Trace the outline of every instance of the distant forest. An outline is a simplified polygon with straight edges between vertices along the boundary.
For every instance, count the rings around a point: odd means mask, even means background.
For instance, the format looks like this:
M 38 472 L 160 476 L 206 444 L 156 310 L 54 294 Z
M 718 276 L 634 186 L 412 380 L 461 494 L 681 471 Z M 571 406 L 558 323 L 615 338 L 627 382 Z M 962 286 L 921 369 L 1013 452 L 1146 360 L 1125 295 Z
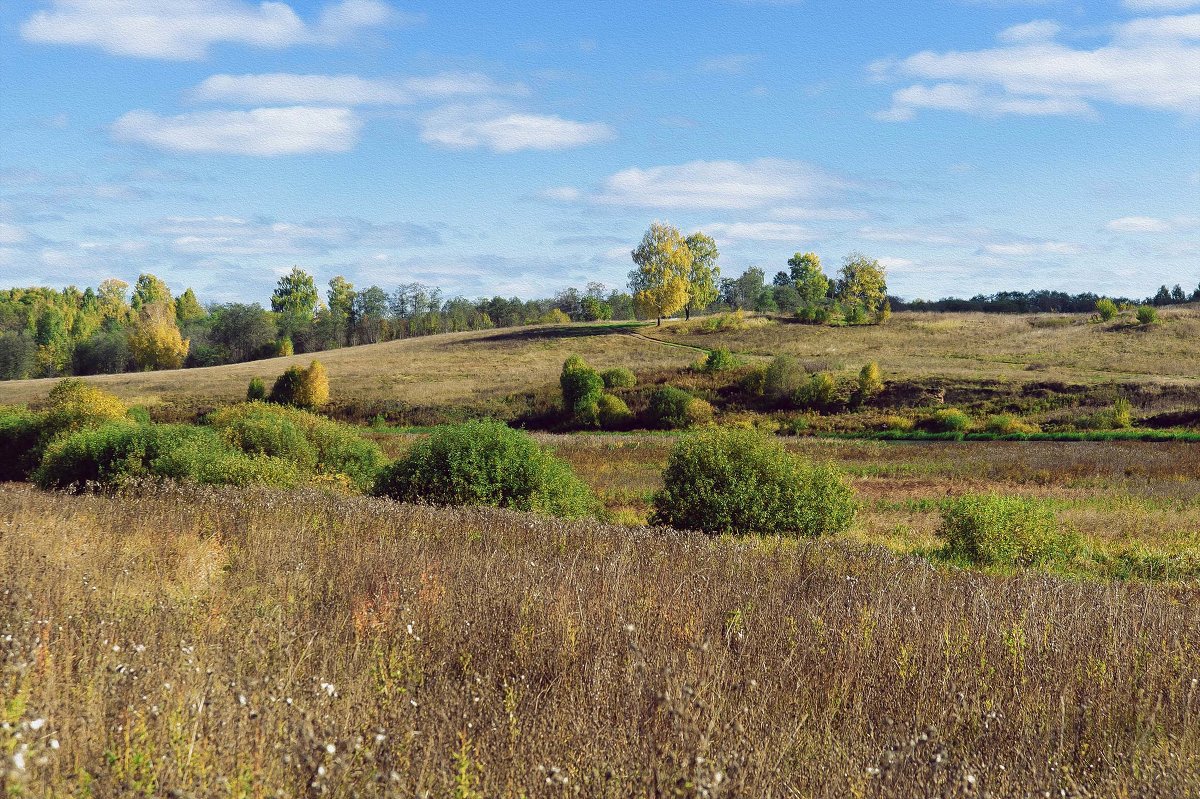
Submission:
M 630 320 L 649 316 L 630 293 L 590 282 L 583 289 L 568 288 L 544 299 L 445 297 L 440 289 L 418 283 L 403 284 L 389 291 L 377 286 L 357 289 L 343 277 L 334 277 L 321 292 L 310 274 L 296 267 L 280 279 L 267 308 L 257 303 L 201 303 L 190 287 L 176 298 L 160 278 L 143 273 L 133 286 L 112 278 L 91 289 L 14 288 L 0 291 L 0 380 L 210 366 L 439 333 L 575 321 Z M 820 266 L 814 254 L 796 255 L 791 272 L 779 271 L 769 283 L 763 270 L 753 266 L 736 278 L 716 279 L 713 301 L 695 311 L 713 313 L 741 310 L 792 315 L 820 323 L 841 313 L 838 280 L 828 280 L 827 296 L 815 302 L 829 311 L 813 314 L 812 286 L 797 279 Z M 1000 313 L 1093 312 L 1101 295 L 1032 290 L 926 301 L 887 297 L 892 309 L 908 311 L 976 311 Z M 1166 305 L 1200 300 L 1200 287 L 1188 294 L 1178 285 L 1143 301 L 1111 297 L 1118 304 Z

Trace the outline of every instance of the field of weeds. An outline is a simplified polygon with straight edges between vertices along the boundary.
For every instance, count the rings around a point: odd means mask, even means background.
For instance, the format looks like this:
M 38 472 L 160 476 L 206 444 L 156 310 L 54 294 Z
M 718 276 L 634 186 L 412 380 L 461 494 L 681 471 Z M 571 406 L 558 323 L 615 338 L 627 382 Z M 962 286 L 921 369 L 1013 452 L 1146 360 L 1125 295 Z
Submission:
M 438 510 L 328 494 L 174 488 L 118 497 L 61 495 L 10 484 L 0 489 L 0 767 L 8 796 L 588 796 L 1032 796 L 1187 797 L 1200 791 L 1200 596 L 1194 584 L 1066 581 L 1035 572 L 1003 577 L 934 568 L 924 561 L 853 543 L 715 539 L 479 509 Z

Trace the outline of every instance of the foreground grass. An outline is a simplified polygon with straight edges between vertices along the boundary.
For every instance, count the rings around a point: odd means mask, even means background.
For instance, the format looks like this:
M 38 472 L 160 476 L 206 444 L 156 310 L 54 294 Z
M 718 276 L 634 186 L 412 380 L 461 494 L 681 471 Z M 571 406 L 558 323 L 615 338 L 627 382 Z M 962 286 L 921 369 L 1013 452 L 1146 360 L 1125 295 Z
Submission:
M 1065 582 L 1036 573 L 1002 578 L 930 567 L 926 562 L 844 543 L 715 540 L 487 510 L 437 510 L 327 494 L 175 489 L 116 498 L 56 495 L 9 485 L 0 490 L 0 638 L 0 777 L 9 795 L 50 796 L 892 796 L 1185 796 L 1200 792 L 1200 591 L 1193 587 Z

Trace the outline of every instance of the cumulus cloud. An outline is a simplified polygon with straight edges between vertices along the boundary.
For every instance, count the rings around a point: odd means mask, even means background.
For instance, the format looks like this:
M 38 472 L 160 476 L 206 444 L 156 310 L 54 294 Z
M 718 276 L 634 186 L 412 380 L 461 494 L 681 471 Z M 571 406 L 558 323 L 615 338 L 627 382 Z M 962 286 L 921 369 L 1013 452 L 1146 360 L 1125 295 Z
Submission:
M 1095 103 L 1110 103 L 1192 115 L 1200 113 L 1200 14 L 1135 19 L 1117 26 L 1106 43 L 1090 48 L 1069 46 L 1053 40 L 1060 28 L 1054 23 L 1039 20 L 1002 31 L 999 46 L 975 51 L 922 52 L 897 61 L 876 62 L 871 69 L 883 79 L 921 81 L 894 91 L 891 107 L 876 114 L 877 118 L 896 121 L 910 119 L 918 110 L 931 109 L 986 115 L 1087 115 L 1095 113 Z
M 264 48 L 280 49 L 303 44 L 335 44 L 346 40 L 363 30 L 393 22 L 412 20 L 378 0 L 347 0 L 324 7 L 315 21 L 306 22 L 285 2 L 265 2 L 255 5 L 237 0 L 52 0 L 49 9 L 36 12 L 21 24 L 21 35 L 28 41 L 47 44 L 91 46 L 115 55 L 176 60 L 201 60 L 215 43 L 234 43 Z
M 162 116 L 146 111 L 131 111 L 112 124 L 112 134 L 119 140 L 144 144 L 165 150 L 188 153 L 211 153 L 262 156 L 276 156 L 323 152 L 344 152 L 354 147 L 362 122 L 350 109 L 295 106 L 276 108 L 260 108 L 243 111 L 211 111 Z
M 499 153 L 510 153 L 525 150 L 559 150 L 570 149 L 606 141 L 615 137 L 615 131 L 605 123 L 575 121 L 556 116 L 506 110 L 494 104 L 452 105 L 432 110 L 422 116 L 420 138 L 427 143 L 453 150 L 484 148 Z
M 236 75 L 222 74 L 210 76 L 192 91 L 192 98 L 201 101 L 219 101 L 250 105 L 273 104 L 402 105 L 416 102 L 422 99 L 442 99 L 456 96 L 522 94 L 527 90 L 521 84 L 503 85 L 480 73 L 445 72 L 436 75 L 403 79 L 364 78 L 356 75 L 332 75 L 277 73 Z
M 808 163 L 783 159 L 765 158 L 746 162 L 728 161 L 694 161 L 682 164 L 626 169 L 611 175 L 592 199 L 599 203 L 644 208 L 713 209 L 734 210 L 758 208 L 809 199 L 849 188 L 848 182 Z
M 1164 234 L 1184 231 L 1200 226 L 1200 218 L 1193 217 L 1179 216 L 1167 219 L 1145 216 L 1128 216 L 1109 221 L 1105 226 L 1108 231 L 1117 233 L 1152 234 Z

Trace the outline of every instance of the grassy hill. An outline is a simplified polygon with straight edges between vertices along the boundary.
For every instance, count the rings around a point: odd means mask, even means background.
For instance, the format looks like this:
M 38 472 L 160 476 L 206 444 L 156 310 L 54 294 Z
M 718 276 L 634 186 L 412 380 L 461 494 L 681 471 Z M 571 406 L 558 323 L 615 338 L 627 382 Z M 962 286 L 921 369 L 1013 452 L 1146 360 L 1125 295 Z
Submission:
M 969 403 L 997 397 L 1073 393 L 1098 407 L 1111 402 L 1116 390 L 1133 397 L 1143 415 L 1189 412 L 1200 403 L 1200 308 L 1185 306 L 1165 310 L 1159 323 L 1139 327 L 1126 318 L 1096 324 L 1086 315 L 1044 314 L 1019 316 L 975 313 L 896 313 L 886 325 L 842 328 L 803 325 L 788 319 L 748 318 L 730 328 L 712 332 L 713 318 L 666 322 L 660 326 L 631 323 L 571 324 L 446 334 L 210 368 L 86 378 L 132 403 L 195 410 L 240 399 L 250 378 L 260 376 L 268 383 L 289 366 L 320 358 L 329 371 L 334 404 L 343 415 L 362 418 L 387 405 L 445 410 L 463 408 L 520 417 L 524 393 L 535 414 L 548 408 L 563 359 L 577 352 L 598 368 L 625 366 L 657 382 L 692 380 L 691 388 L 716 394 L 723 388 L 718 380 L 702 384 L 682 372 L 708 350 L 725 347 L 751 365 L 781 353 L 796 356 L 807 369 L 851 376 L 868 361 L 877 361 L 891 384 L 907 383 L 916 395 L 947 395 L 946 402 Z M 46 395 L 54 380 L 0 381 L 0 403 L 36 403 Z

